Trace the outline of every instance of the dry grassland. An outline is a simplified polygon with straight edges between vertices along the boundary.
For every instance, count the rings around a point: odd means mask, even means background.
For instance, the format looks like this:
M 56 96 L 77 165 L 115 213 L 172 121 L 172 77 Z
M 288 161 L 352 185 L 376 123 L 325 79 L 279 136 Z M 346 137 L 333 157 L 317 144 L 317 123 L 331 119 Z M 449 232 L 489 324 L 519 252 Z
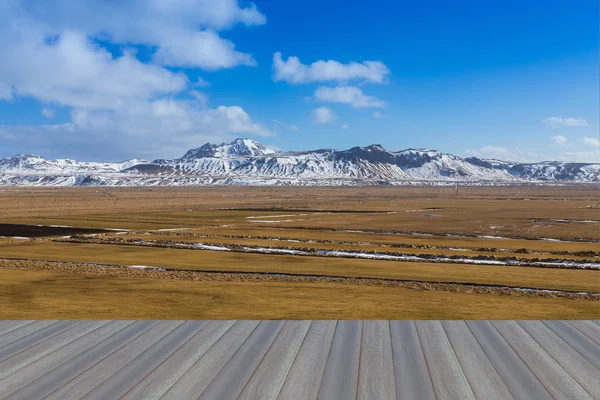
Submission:
M 597 185 L 556 187 L 532 186 L 511 187 L 460 187 L 458 197 L 451 187 L 298 188 L 222 187 L 198 188 L 0 188 L 0 227 L 0 258 L 159 267 L 171 270 L 259 273 L 417 281 L 429 288 L 372 286 L 332 281 L 286 281 L 278 282 L 194 281 L 162 279 L 160 275 L 131 277 L 123 276 L 89 276 L 89 271 L 44 271 L 11 267 L 11 262 L 0 263 L 0 301 L 9 305 L 2 310 L 5 318 L 440 318 L 600 318 L 600 305 L 597 300 L 544 297 L 545 290 L 600 292 L 600 264 L 598 269 L 549 268 L 440 262 L 416 262 L 202 250 L 178 249 L 176 243 L 224 245 L 240 249 L 244 246 L 311 251 L 332 250 L 423 255 L 427 257 L 485 257 L 496 260 L 546 260 L 600 263 L 600 195 Z M 537 295 L 462 293 L 447 286 L 468 284 L 542 289 Z M 119 229 L 77 239 L 101 243 L 70 243 L 61 237 L 76 235 L 48 225 L 98 229 Z M 9 224 L 42 225 L 43 235 L 27 240 L 12 238 Z M 131 239 L 145 240 L 145 246 L 132 245 Z

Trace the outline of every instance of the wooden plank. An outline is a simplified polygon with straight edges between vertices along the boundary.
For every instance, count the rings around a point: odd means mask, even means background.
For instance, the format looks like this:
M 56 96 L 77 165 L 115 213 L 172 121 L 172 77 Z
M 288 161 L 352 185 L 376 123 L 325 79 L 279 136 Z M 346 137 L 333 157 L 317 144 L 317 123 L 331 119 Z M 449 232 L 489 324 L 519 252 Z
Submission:
M 544 321 L 542 322 L 569 344 L 592 364 L 597 368 L 600 369 L 600 347 L 585 335 L 571 325 L 564 321 Z
M 416 327 L 413 321 L 390 321 L 390 328 L 394 366 L 395 386 L 398 399 L 413 399 L 434 400 L 436 399 L 429 373 L 417 332 Z
M 594 398 L 600 399 L 600 387 L 597 383 L 600 371 L 545 325 L 538 321 L 518 321 L 519 325 L 568 373 Z
M 248 338 L 251 333 L 256 329 L 259 323 L 258 321 L 238 321 L 195 363 L 193 364 L 161 398 L 161 400 L 172 400 L 193 398 L 197 398 L 199 394 L 203 392 L 212 380 Z
M 5 333 L 0 337 L 0 348 L 1 348 L 17 340 L 24 338 L 29 335 L 34 333 L 51 325 L 58 323 L 58 321 L 52 321 L 48 320 L 46 321 L 36 321 L 30 324 L 26 324 L 18 328 Z
M 362 325 L 362 321 L 338 321 L 332 344 L 318 394 L 318 399 L 351 399 L 356 398 L 357 393 L 358 373 L 359 369 Z
M 249 337 L 207 387 L 204 392 L 200 395 L 199 399 L 232 399 L 237 398 L 261 361 L 269 349 L 284 325 L 284 321 L 262 321 Z
M 438 321 L 415 321 L 415 323 L 425 358 L 437 398 L 446 399 L 475 399 L 473 392 L 465 375 L 440 322 Z
M 523 362 L 489 321 L 465 321 L 488 357 L 490 361 L 515 399 L 545 399 L 552 400 L 553 398 L 535 376 Z
M 572 325 L 594 342 L 600 346 L 600 326 L 597 325 L 590 321 L 568 321 L 568 323 Z
M 86 369 L 77 371 L 76 376 L 72 376 L 70 380 L 63 385 L 48 396 L 48 400 L 52 399 L 57 400 L 71 398 L 82 398 L 94 388 L 99 385 L 157 342 L 183 323 L 179 321 L 163 321 L 154 324 L 148 329 L 144 331 L 125 344 L 114 348 L 107 352 L 106 357 L 91 365 Z
M 0 379 L 23 367 L 34 362 L 52 352 L 72 342 L 107 323 L 107 321 L 86 321 L 62 332 L 50 339 L 39 343 L 31 347 L 26 350 L 14 355 L 0 363 Z
M 271 346 L 249 380 L 239 396 L 237 400 L 268 399 L 276 400 L 288 373 L 303 341 L 310 325 L 310 321 L 287 321 L 273 342 Z
M 86 362 L 94 360 L 94 354 L 103 355 L 111 350 L 115 344 L 115 339 L 122 337 L 130 337 L 142 324 L 133 324 L 129 321 L 118 321 L 107 324 L 75 341 L 0 380 L 0 386 L 4 395 L 12 394 L 9 398 L 17 399 L 40 398 L 36 395 L 28 397 L 17 391 L 29 384 L 39 385 L 49 378 L 51 383 L 56 371 L 63 371 L 66 378 L 71 378 L 74 372 L 81 371 Z
M 479 399 L 500 400 L 509 399 L 513 399 L 513 397 L 496 370 L 464 321 L 442 321 L 442 325 L 451 345 L 475 396 Z
M 22 320 L 24 321 L 3 321 L 3 323 L 0 327 L 0 343 L 2 343 L 2 336 L 5 334 L 13 331 L 24 326 L 36 322 L 34 321 Z
M 186 321 L 182 323 L 180 320 L 180 325 L 157 341 L 152 343 L 147 350 L 142 353 L 133 360 L 120 369 L 115 371 L 109 378 L 100 383 L 92 390 L 81 399 L 88 400 L 120 399 L 123 395 L 161 363 L 165 360 L 199 331 L 206 323 L 206 321 Z
M 80 321 L 61 321 L 46 327 L 19 339 L 15 340 L 10 343 L 5 345 L 0 348 L 0 361 L 3 361 L 12 356 L 26 350 L 31 347 L 41 342 L 48 340 L 62 332 L 80 323 Z
M 362 329 L 361 348 L 357 393 L 357 399 L 361 400 L 378 399 L 396 399 L 396 392 L 393 368 L 392 348 L 389 321 L 364 321 Z
M 317 398 L 320 384 L 323 375 L 334 336 L 336 325 L 336 321 L 313 321 L 309 329 L 287 376 L 279 395 L 279 399 L 313 400 Z
M 221 338 L 234 323 L 234 321 L 211 321 L 184 345 L 175 352 L 164 362 L 155 369 L 123 396 L 123 399 L 145 399 L 147 400 L 158 399 L 192 366 L 213 344 Z
M 566 400 L 570 399 L 575 400 L 592 400 L 591 396 L 556 362 L 553 358 L 514 321 L 496 321 L 492 323 L 508 343 L 553 397 Z

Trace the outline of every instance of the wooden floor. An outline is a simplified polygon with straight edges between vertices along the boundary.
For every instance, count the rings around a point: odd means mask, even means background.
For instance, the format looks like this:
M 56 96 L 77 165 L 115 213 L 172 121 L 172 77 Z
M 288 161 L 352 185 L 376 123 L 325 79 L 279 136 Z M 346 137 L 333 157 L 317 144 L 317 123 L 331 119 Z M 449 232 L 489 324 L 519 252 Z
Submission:
M 600 399 L 600 321 L 257 321 L 2 321 L 0 325 L 0 398 L 23 399 L 345 399 Z

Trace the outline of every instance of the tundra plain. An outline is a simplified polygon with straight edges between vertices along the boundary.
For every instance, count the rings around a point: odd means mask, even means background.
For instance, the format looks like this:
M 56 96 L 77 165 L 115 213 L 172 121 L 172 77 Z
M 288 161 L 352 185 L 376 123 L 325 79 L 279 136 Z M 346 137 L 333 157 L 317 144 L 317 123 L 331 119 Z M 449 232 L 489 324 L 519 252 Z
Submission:
M 527 185 L 498 187 L 444 187 L 434 186 L 323 188 L 258 187 L 117 188 L 0 188 L 0 316 L 4 319 L 25 318 L 150 319 L 341 319 L 600 319 L 600 197 L 598 185 L 547 186 Z

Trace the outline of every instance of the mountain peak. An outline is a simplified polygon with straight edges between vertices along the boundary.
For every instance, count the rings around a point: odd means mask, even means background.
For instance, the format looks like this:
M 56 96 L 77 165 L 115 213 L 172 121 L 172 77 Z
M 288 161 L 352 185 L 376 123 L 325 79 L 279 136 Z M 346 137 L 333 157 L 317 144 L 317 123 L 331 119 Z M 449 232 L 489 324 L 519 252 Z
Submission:
M 243 157 L 252 156 L 252 157 L 269 155 L 277 152 L 252 139 L 246 138 L 238 138 L 229 143 L 222 143 L 218 145 L 207 143 L 198 148 L 189 150 L 181 159 L 207 158 L 234 157 Z

